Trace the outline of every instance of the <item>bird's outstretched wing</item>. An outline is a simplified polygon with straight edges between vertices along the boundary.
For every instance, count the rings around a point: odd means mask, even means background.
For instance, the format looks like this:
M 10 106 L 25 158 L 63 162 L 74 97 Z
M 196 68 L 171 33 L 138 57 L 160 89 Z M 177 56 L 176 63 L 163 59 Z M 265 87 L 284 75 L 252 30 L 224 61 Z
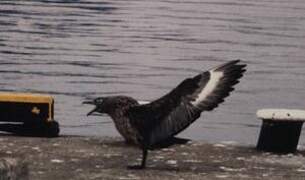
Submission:
M 167 139 L 177 134 L 186 128 L 197 119 L 199 118 L 202 111 L 209 111 L 213 109 L 223 102 L 224 98 L 228 96 L 230 92 L 234 90 L 233 86 L 237 84 L 245 71 L 245 64 L 240 64 L 240 60 L 234 60 L 236 61 L 231 61 L 215 68 L 197 75 L 195 77 L 186 79 L 170 92 L 164 96 L 150 103 L 133 107 L 129 111 L 129 116 L 132 126 L 137 129 L 138 133 L 144 144 L 148 147 Z

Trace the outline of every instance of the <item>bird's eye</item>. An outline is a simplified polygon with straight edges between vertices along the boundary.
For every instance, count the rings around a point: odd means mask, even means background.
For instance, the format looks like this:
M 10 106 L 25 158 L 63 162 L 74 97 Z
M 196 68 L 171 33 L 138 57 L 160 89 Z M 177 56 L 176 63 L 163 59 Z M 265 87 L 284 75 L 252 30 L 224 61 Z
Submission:
M 95 104 L 101 104 L 103 102 L 103 98 L 96 98 L 95 100 Z

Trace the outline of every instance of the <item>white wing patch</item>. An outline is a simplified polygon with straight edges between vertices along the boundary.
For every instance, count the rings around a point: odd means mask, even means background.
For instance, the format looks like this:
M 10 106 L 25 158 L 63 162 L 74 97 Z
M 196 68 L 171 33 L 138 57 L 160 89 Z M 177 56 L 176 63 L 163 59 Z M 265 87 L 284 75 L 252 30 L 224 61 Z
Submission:
M 203 101 L 214 91 L 218 84 L 218 83 L 223 76 L 224 75 L 223 72 L 219 71 L 210 70 L 209 72 L 210 74 L 210 78 L 207 84 L 206 85 L 199 94 L 197 98 L 193 101 L 191 103 L 195 106 L 199 104 Z
M 143 101 L 139 100 L 138 102 L 140 105 L 149 104 L 151 102 L 147 101 Z

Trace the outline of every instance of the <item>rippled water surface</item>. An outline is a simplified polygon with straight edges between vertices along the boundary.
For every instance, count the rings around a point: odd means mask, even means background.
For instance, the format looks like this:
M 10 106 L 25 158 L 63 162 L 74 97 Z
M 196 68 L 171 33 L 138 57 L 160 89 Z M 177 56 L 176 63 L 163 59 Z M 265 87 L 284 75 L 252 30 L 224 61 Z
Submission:
M 165 94 L 185 78 L 224 62 L 234 59 L 243 59 L 248 65 L 248 72 L 231 96 L 218 108 L 212 112 L 203 113 L 201 118 L 183 133 L 182 136 L 197 139 L 207 140 L 212 142 L 229 140 L 255 145 L 259 131 L 261 122 L 256 117 L 256 110 L 262 108 L 292 108 L 305 109 L 305 2 L 301 0 L 215 0 L 211 1 L 203 0 L 181 1 L 176 0 L 160 1 L 130 0 L 126 1 L 114 0 L 107 1 L 91 0 L 30 0 L 26 1 L 10 0 L 0 0 L 0 91 L 9 91 L 48 93 L 55 97 L 55 118 L 62 126 L 62 134 L 79 135 L 116 136 L 118 135 L 109 117 L 86 117 L 85 115 L 92 107 L 80 104 L 85 99 L 99 96 L 124 94 L 143 100 L 153 100 Z M 305 131 L 301 138 L 301 143 L 305 144 Z

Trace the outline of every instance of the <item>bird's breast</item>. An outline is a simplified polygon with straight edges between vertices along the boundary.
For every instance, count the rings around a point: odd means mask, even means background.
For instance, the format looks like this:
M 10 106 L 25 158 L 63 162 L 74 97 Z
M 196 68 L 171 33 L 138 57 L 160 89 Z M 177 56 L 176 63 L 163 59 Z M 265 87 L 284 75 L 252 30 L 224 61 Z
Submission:
M 134 129 L 131 125 L 128 117 L 121 117 L 119 118 L 113 118 L 115 125 L 115 126 L 118 131 L 124 138 L 128 143 L 138 144 L 136 135 L 136 131 Z

